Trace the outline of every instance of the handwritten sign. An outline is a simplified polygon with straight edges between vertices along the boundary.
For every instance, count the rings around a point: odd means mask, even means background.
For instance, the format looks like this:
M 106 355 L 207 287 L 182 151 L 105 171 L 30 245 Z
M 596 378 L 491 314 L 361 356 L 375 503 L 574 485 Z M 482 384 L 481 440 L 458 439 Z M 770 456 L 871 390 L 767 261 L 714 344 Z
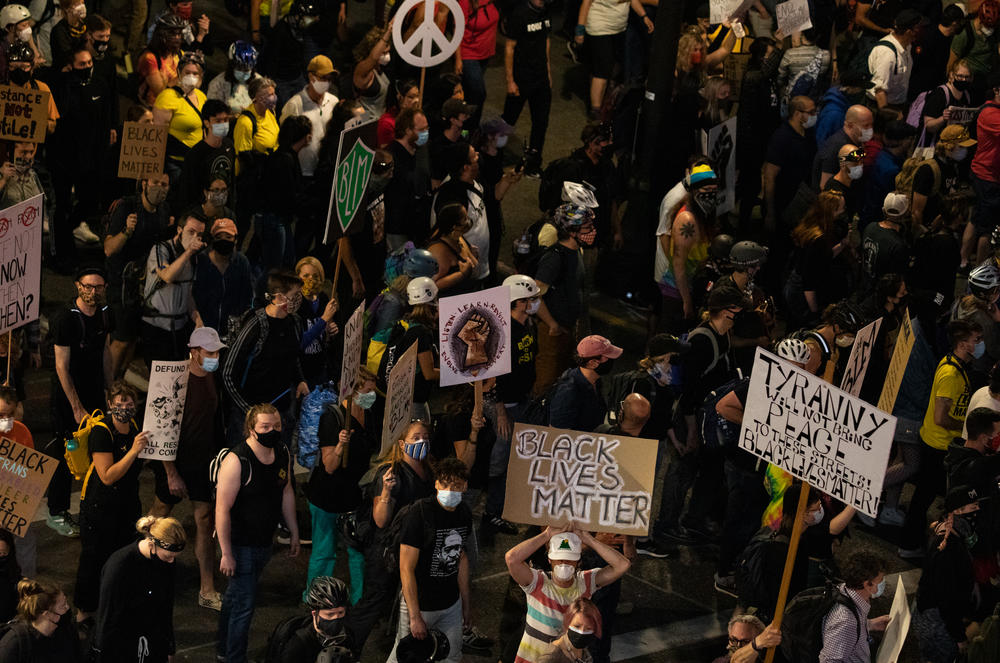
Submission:
M 951 111 L 948 124 L 959 124 L 967 126 L 971 124 L 975 121 L 976 116 L 980 110 L 979 106 L 975 108 L 963 107 L 951 107 Z
M 118 172 L 118 178 L 143 179 L 163 173 L 168 133 L 168 126 L 133 122 L 124 122 Z
M 740 98 L 743 76 L 748 68 L 750 57 L 750 53 L 731 53 L 723 60 L 723 75 L 730 83 L 730 98 L 737 100 Z
M 841 383 L 840 388 L 855 397 L 859 396 L 866 373 L 874 348 L 875 343 L 882 321 L 881 317 L 857 332 Z
M 342 399 L 346 398 L 354 392 L 354 384 L 358 377 L 361 361 L 361 356 L 363 341 L 363 316 L 365 308 L 365 300 L 361 303 L 348 320 L 344 329 L 344 348 L 340 381 L 340 394 Z
M 411 418 L 415 376 L 417 368 L 417 343 L 413 342 L 391 368 L 388 375 L 385 412 L 383 422 L 382 445 L 381 450 L 383 454 L 400 439 Z
M 896 588 L 889 614 L 890 620 L 876 656 L 876 663 L 897 663 L 907 636 L 911 620 L 911 615 L 901 574 L 897 579 Z
M 24 537 L 29 524 L 34 518 L 35 513 L 58 464 L 57 460 L 5 437 L 0 436 L 0 527 L 19 537 Z
M 3 111 L 0 115 L 0 139 L 5 140 L 41 143 L 45 141 L 47 129 L 50 92 L 41 90 L 0 84 L 0 107 Z
M 808 0 L 789 0 L 775 6 L 776 17 L 778 28 L 784 35 L 789 36 L 794 33 L 803 31 L 812 27 L 812 24 L 809 11 Z
M 734 17 L 740 16 L 746 12 L 753 3 L 753 0 L 710 0 L 709 4 L 710 12 L 709 20 L 713 25 L 722 23 Z
M 43 195 L 40 194 L 0 212 L 0 335 L 39 318 L 43 216 Z
M 735 208 L 736 165 L 735 160 L 735 146 L 737 131 L 737 118 L 733 117 L 728 120 L 713 127 L 708 131 L 701 131 L 701 137 L 703 154 L 711 158 L 718 181 L 718 204 L 716 210 L 717 214 L 726 214 Z
M 749 393 L 740 434 L 740 447 L 841 501 L 873 517 L 877 516 L 885 471 L 888 461 L 896 424 L 894 417 L 763 350 L 758 347 L 752 372 Z
M 907 309 L 902 316 L 902 322 L 890 361 L 878 402 L 878 408 L 888 413 L 892 413 L 906 367 L 915 342 L 915 335 Z
M 141 458 L 172 461 L 176 456 L 185 403 L 189 375 L 188 368 L 188 360 L 182 361 L 152 361 L 144 418 L 144 428 L 148 435 L 148 443 L 140 454 Z
M 510 373 L 511 338 L 510 319 L 510 289 L 506 285 L 490 289 L 441 299 L 439 305 L 440 385 L 445 386 L 471 382 Z
M 643 536 L 647 534 L 650 524 L 657 441 L 616 435 L 588 433 L 517 423 L 515 428 L 507 475 L 507 495 L 503 517 L 513 522 L 543 525 L 577 523 L 591 531 Z

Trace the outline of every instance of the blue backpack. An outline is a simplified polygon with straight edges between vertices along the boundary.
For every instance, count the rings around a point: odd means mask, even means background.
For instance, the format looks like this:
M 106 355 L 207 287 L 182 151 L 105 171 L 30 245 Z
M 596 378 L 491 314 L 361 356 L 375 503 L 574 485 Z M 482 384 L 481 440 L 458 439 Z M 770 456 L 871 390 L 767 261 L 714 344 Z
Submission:
M 298 443 L 297 462 L 305 468 L 312 469 L 315 465 L 319 446 L 318 435 L 318 430 L 320 418 L 327 405 L 331 403 L 337 404 L 337 392 L 333 389 L 332 382 L 322 385 L 318 385 L 303 399 L 298 427 Z

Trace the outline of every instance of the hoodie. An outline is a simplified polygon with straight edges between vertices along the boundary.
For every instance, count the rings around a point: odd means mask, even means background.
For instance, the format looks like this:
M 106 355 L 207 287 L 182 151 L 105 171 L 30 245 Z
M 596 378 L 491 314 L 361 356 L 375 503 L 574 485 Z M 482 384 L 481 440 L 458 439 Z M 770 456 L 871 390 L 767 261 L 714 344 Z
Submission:
M 994 494 L 996 490 L 997 478 L 1000 474 L 1000 455 L 994 454 L 984 454 L 973 448 L 967 447 L 963 444 L 953 443 L 948 447 L 944 462 L 949 486 L 969 486 L 978 490 L 981 496 L 989 496 Z
M 820 101 L 820 108 L 815 129 L 816 146 L 821 148 L 828 138 L 842 128 L 847 109 L 852 103 L 839 86 L 829 88 Z

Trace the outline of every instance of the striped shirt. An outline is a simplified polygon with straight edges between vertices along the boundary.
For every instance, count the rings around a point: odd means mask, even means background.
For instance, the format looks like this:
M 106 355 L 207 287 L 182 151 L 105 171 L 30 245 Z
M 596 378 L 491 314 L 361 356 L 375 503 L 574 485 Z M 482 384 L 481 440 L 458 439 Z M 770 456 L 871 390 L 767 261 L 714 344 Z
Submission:
M 557 586 L 547 574 L 534 568 L 531 583 L 520 588 L 525 592 L 527 602 L 526 625 L 514 663 L 538 663 L 544 655 L 552 649 L 551 643 L 558 637 L 562 630 L 564 614 L 572 602 L 579 598 L 590 598 L 597 588 L 596 576 L 598 569 L 578 571 L 573 584 L 565 588 Z

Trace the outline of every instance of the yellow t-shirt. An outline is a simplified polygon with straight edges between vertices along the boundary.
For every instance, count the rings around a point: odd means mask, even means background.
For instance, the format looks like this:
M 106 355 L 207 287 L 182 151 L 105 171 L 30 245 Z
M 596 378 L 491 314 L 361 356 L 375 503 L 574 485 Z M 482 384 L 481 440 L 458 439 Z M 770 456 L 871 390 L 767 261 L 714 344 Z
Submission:
M 279 18 L 287 15 L 293 3 L 293 0 L 282 0 L 279 4 Z M 271 0 L 262 0 L 260 7 L 260 15 L 263 16 L 270 17 L 272 4 Z
M 948 415 L 960 422 L 965 420 L 972 393 L 966 371 L 953 355 L 947 355 L 939 362 L 934 376 L 931 395 L 920 431 L 920 437 L 928 445 L 939 450 L 946 450 L 954 437 L 959 436 L 961 432 L 946 429 L 936 424 L 934 420 L 935 401 L 937 397 L 950 398 L 952 403 Z
M 199 89 L 195 89 L 197 111 L 178 91 L 172 88 L 164 89 L 157 97 L 153 107 L 171 111 L 172 115 L 168 130 L 169 134 L 189 148 L 193 147 L 202 140 L 203 134 L 202 118 L 199 112 L 206 100 L 206 95 Z M 178 161 L 183 161 L 183 155 L 172 154 L 171 158 Z
M 252 150 L 264 153 L 269 153 L 277 147 L 277 139 L 279 128 L 277 120 L 273 111 L 267 110 L 262 118 L 256 111 L 255 106 L 252 104 L 245 110 L 253 115 L 257 122 L 257 131 L 253 134 L 253 124 L 249 117 L 241 114 L 237 120 L 233 132 L 233 138 L 236 154 Z

